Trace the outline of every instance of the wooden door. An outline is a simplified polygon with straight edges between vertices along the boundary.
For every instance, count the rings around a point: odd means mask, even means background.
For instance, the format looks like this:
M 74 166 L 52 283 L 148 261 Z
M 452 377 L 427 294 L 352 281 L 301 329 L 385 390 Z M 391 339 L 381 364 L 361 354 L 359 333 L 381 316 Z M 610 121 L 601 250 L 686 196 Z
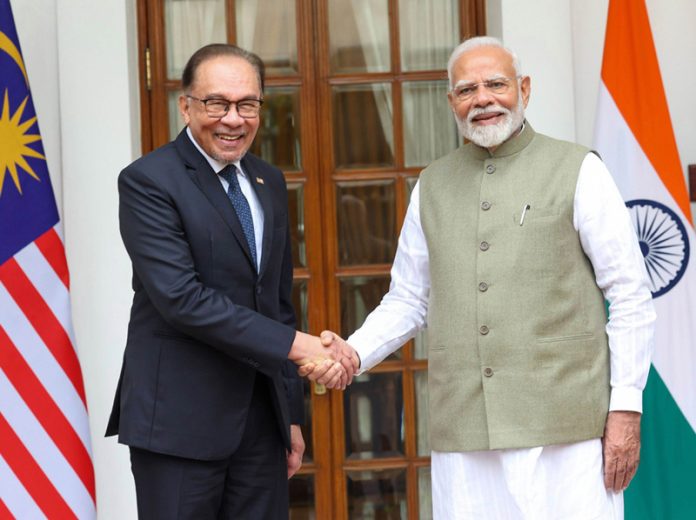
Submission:
M 260 54 L 268 69 L 261 128 L 251 151 L 284 170 L 288 184 L 295 280 L 293 296 L 300 329 L 317 334 L 326 327 L 348 336 L 388 291 L 390 266 L 411 190 L 423 166 L 458 146 L 456 127 L 446 102 L 446 61 L 452 48 L 465 36 L 484 33 L 483 0 L 138 0 L 143 151 L 148 151 L 171 140 L 183 126 L 177 107 L 180 74 L 187 59 L 200 45 L 227 40 Z M 323 387 L 305 384 L 307 423 L 304 428 L 307 450 L 302 471 L 290 481 L 290 519 L 430 519 L 430 461 L 427 431 L 427 350 L 420 337 L 399 350 L 374 370 L 357 378 L 345 392 L 327 391 Z

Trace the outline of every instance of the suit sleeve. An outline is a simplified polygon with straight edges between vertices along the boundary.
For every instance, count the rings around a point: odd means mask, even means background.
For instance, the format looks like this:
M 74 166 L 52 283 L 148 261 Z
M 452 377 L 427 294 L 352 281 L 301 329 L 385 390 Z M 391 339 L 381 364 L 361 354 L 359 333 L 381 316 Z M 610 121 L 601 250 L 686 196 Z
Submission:
M 120 201 L 119 212 L 121 234 L 136 275 L 151 302 L 165 321 L 180 332 L 211 346 L 267 375 L 285 372 L 287 357 L 295 335 L 291 320 L 286 317 L 280 322 L 267 317 L 244 306 L 237 305 L 222 293 L 204 285 L 197 275 L 191 250 L 177 207 L 177 201 L 141 168 L 132 165 L 121 173 L 118 184 Z

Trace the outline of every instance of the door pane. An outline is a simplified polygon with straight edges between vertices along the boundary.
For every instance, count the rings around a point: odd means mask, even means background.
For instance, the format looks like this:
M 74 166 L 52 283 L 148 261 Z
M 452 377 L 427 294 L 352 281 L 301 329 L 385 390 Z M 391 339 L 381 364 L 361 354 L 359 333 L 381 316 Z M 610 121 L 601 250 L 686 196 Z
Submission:
M 251 50 L 262 58 L 266 67 L 266 72 L 268 76 L 293 74 L 297 72 L 297 46 L 295 0 L 236 0 L 235 5 L 237 44 L 242 48 Z
M 314 475 L 295 475 L 288 481 L 289 493 L 289 520 L 313 520 L 316 518 L 315 507 L 315 502 Z
M 184 122 L 180 114 L 178 104 L 178 99 L 182 92 L 178 89 L 168 93 L 168 104 L 169 126 L 169 132 L 170 140 L 174 140 L 178 134 L 184 127 Z
M 363 520 L 368 519 L 391 520 L 400 520 L 408 518 L 407 509 L 406 482 L 406 474 L 404 470 L 398 469 L 376 471 L 347 471 L 348 514 L 350 519 Z
M 393 121 L 393 110 L 390 84 L 334 86 L 332 90 L 335 164 L 337 168 L 358 168 L 391 166 L 394 162 Z
M 391 372 L 389 373 L 366 373 L 356 377 L 344 393 L 344 413 L 346 429 L 346 455 L 348 459 L 362 459 L 403 456 L 404 452 L 403 397 L 401 372 Z
M 388 72 L 390 68 L 388 0 L 328 0 L 329 14 L 329 24 L 330 66 L 332 73 Z
M 427 375 L 427 371 L 423 370 L 414 373 L 416 405 L 416 424 L 417 454 L 420 456 L 429 456 L 431 452 L 429 442 L 428 400 Z
M 431 485 L 431 467 L 422 467 L 418 469 L 418 479 L 419 501 L 419 520 L 432 520 L 433 516 L 432 508 Z
M 209 43 L 227 41 L 226 32 L 225 0 L 165 0 L 165 27 L 167 50 L 167 77 L 174 79 L 180 78 L 183 69 L 190 56 L 199 48 Z
M 300 112 L 299 87 L 266 87 L 259 130 L 250 150 L 268 162 L 285 171 L 298 171 L 302 169 L 300 133 Z
M 308 302 L 307 281 L 300 279 L 293 281 L 292 296 L 292 301 L 296 316 L 298 329 L 304 332 L 308 332 Z
M 304 183 L 290 183 L 288 186 L 288 204 L 290 232 L 292 245 L 293 266 L 298 267 L 307 267 L 307 257 L 305 237 L 305 222 L 304 218 L 305 212 L 304 187 Z
M 403 82 L 403 114 L 405 161 L 406 167 L 425 166 L 434 160 L 457 148 L 458 136 L 456 124 L 447 100 L 447 80 L 435 81 Z
M 459 41 L 459 16 L 457 0 L 431 0 L 425 1 L 399 0 L 399 14 L 401 66 L 404 71 L 445 69 L 450 53 Z
M 356 276 L 340 280 L 341 337 L 346 338 L 362 324 L 369 313 L 376 308 L 383 296 L 388 291 L 390 279 L 388 274 L 378 276 Z M 386 360 L 403 359 L 401 348 L 388 356 Z
M 391 263 L 396 249 L 395 181 L 365 181 L 363 182 L 339 182 L 336 188 L 337 230 L 340 265 L 352 265 L 382 263 Z

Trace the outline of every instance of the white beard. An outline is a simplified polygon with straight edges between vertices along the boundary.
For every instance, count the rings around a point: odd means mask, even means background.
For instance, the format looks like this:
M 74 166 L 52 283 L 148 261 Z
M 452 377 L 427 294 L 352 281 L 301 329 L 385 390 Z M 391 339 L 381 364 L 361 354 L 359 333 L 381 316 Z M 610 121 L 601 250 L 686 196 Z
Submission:
M 455 118 L 461 135 L 475 144 L 484 148 L 489 148 L 496 147 L 504 142 L 521 126 L 524 119 L 524 107 L 521 92 L 518 97 L 518 101 L 517 105 L 513 110 L 509 110 L 499 105 L 494 105 L 484 108 L 474 108 L 468 114 L 466 119 L 461 119 L 455 114 Z M 473 125 L 472 118 L 488 112 L 504 113 L 504 119 L 495 125 Z

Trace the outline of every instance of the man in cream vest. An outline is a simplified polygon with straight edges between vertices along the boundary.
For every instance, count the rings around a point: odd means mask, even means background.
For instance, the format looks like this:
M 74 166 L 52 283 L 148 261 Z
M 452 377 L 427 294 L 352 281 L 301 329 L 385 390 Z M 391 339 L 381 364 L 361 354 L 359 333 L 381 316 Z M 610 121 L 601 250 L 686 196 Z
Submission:
M 470 142 L 424 169 L 412 195 L 394 261 L 390 291 L 362 327 L 346 340 L 360 354 L 362 372 L 371 368 L 425 327 L 429 349 L 429 403 L 434 517 L 439 520 L 468 519 L 618 519 L 623 517 L 622 493 L 636 472 L 639 457 L 642 393 L 648 374 L 652 349 L 654 312 L 640 249 L 622 198 L 601 160 L 586 148 L 538 134 L 523 117 L 530 95 L 530 78 L 521 74 L 516 55 L 494 38 L 476 37 L 457 46 L 448 62 L 449 102 L 461 133 Z M 604 302 L 609 301 L 609 320 Z

